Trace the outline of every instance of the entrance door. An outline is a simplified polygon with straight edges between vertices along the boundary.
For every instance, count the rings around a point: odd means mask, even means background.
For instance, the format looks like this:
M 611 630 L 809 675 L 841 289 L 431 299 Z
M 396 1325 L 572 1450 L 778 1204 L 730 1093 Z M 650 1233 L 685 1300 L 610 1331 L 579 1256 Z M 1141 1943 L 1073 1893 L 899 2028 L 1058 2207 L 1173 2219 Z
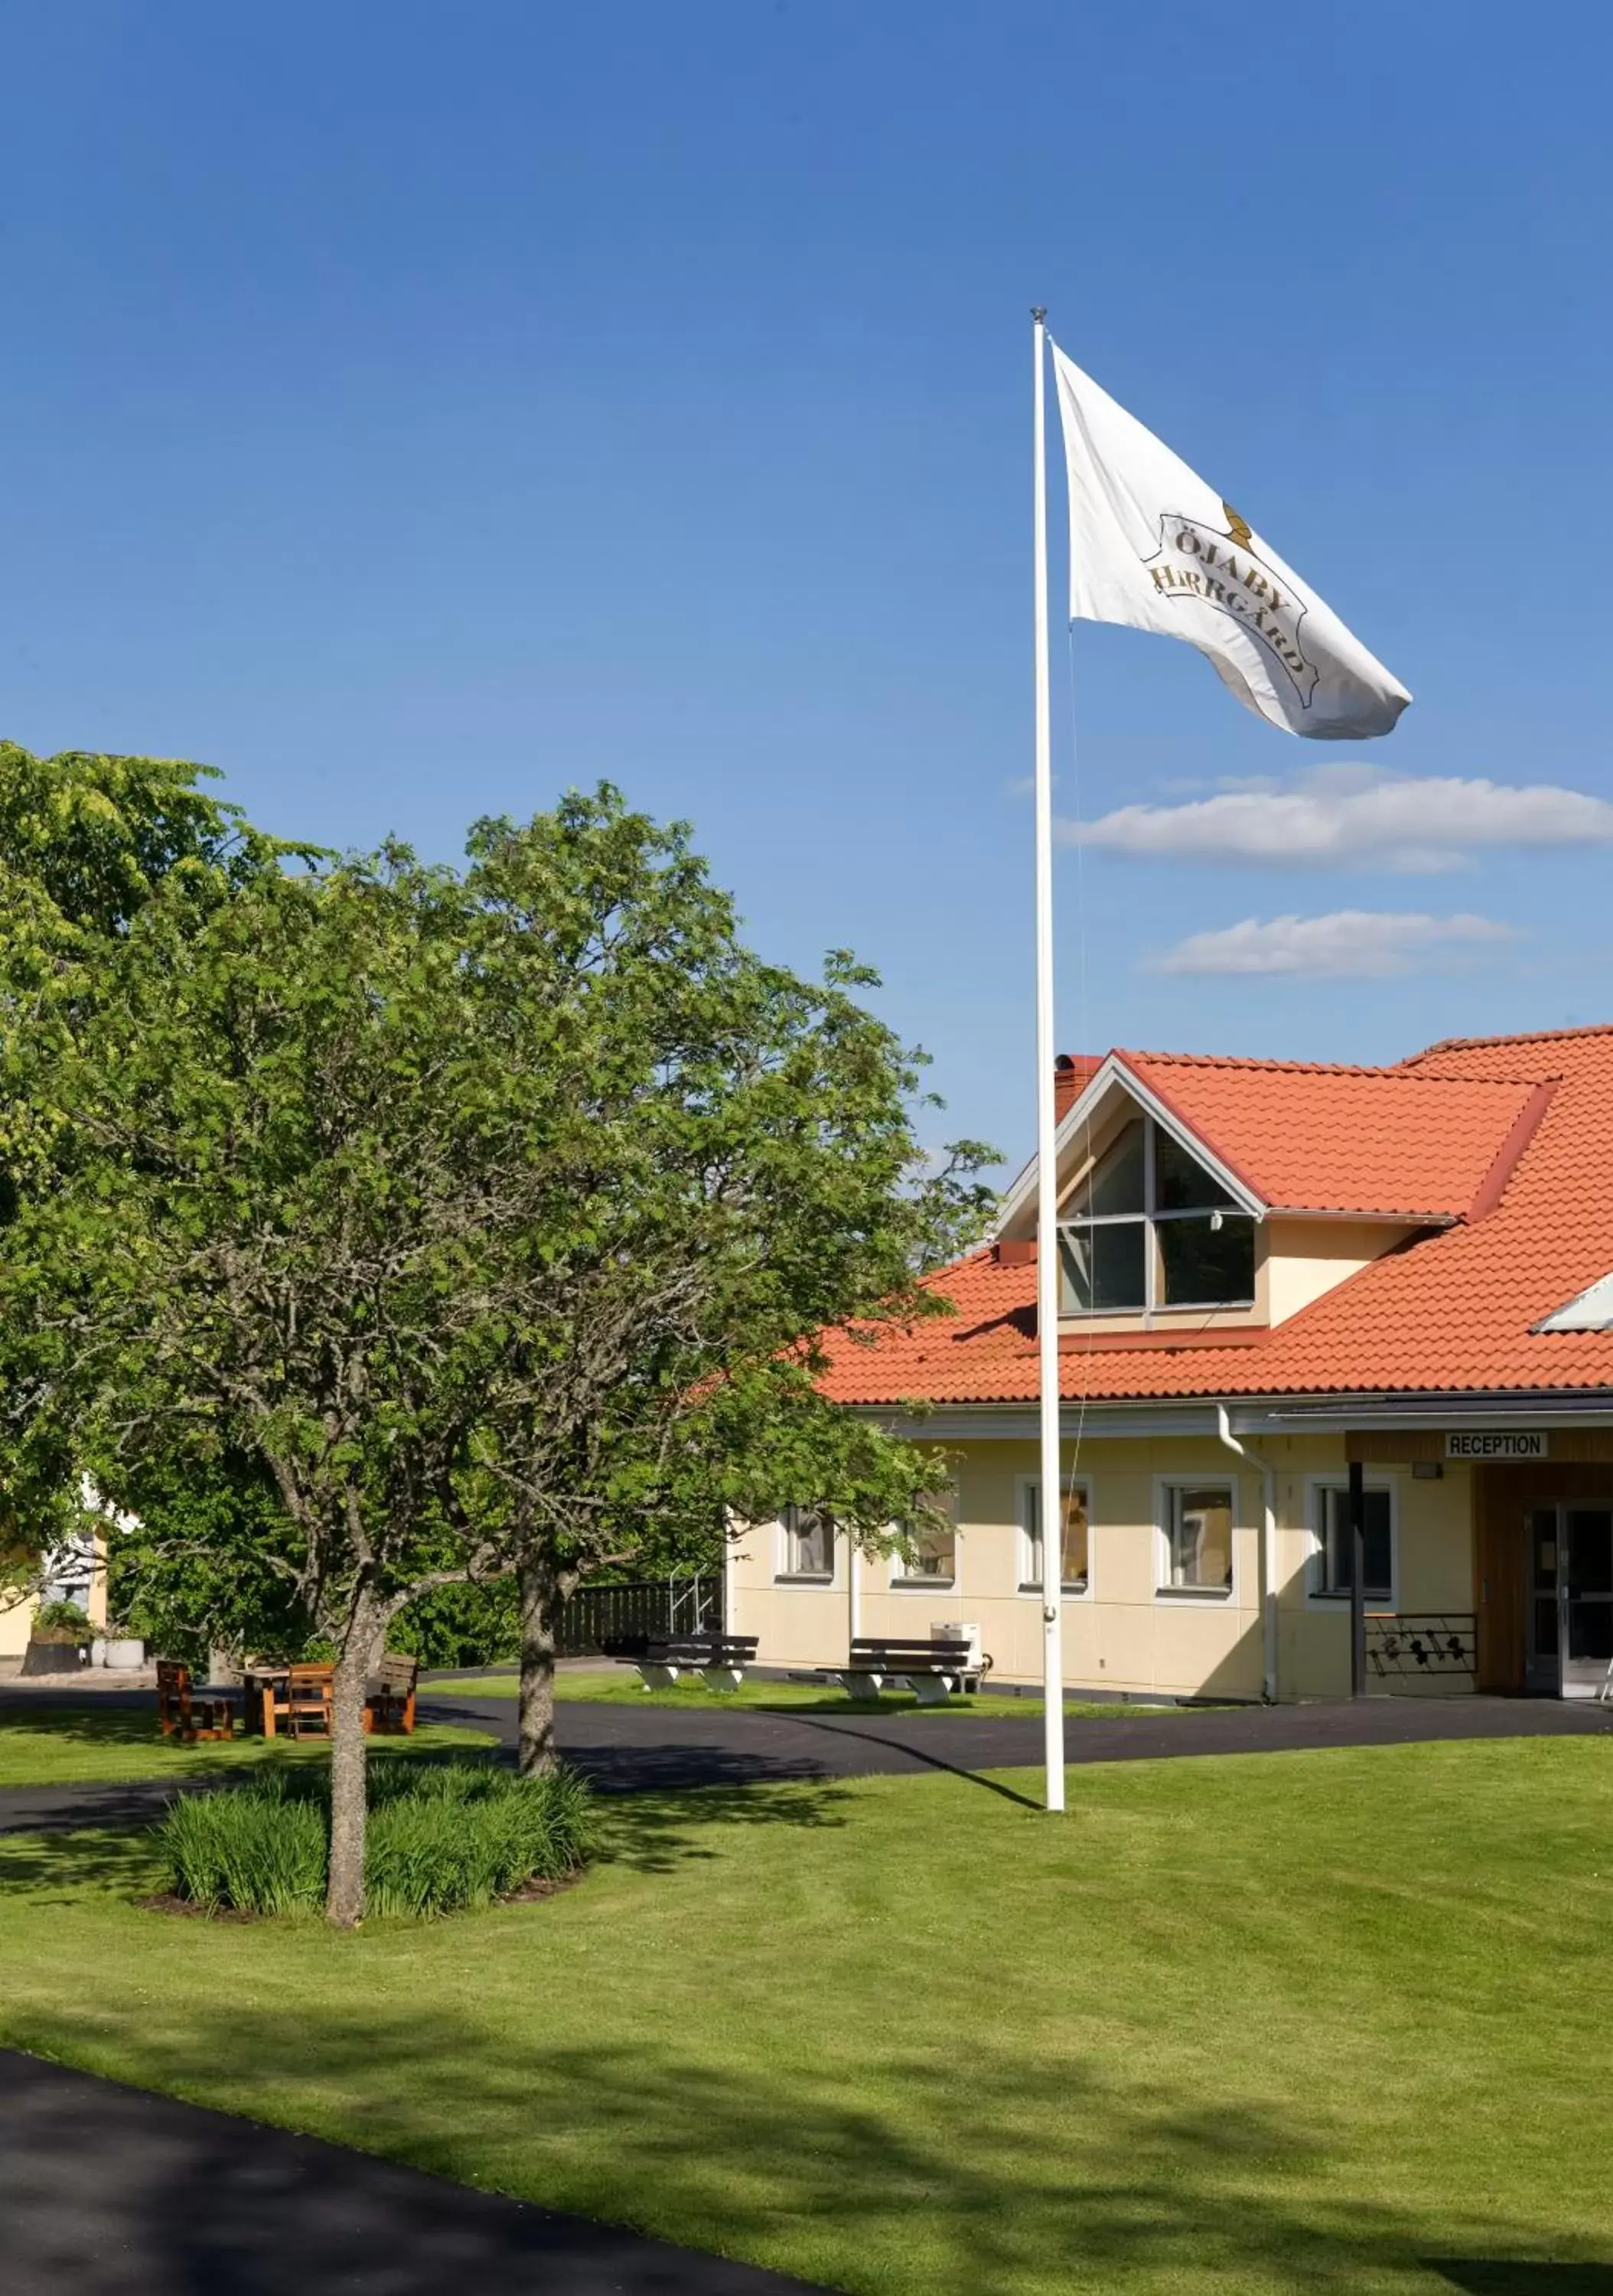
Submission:
M 1561 1547 L 1561 1510 L 1557 1505 L 1532 1507 L 1527 1517 L 1527 1640 L 1526 1687 L 1534 1695 L 1558 1696 L 1561 1692 L 1559 1573 Z
M 1532 1508 L 1527 1518 L 1528 1548 L 1527 1688 L 1536 1694 L 1593 1698 L 1604 1688 L 1613 1660 L 1613 1506 L 1565 1504 Z
M 1560 1637 L 1561 1648 L 1561 1694 L 1565 1697 L 1595 1697 L 1608 1681 L 1613 1660 L 1613 1507 L 1566 1505 L 1562 1510 L 1563 1531 L 1560 1569 Z

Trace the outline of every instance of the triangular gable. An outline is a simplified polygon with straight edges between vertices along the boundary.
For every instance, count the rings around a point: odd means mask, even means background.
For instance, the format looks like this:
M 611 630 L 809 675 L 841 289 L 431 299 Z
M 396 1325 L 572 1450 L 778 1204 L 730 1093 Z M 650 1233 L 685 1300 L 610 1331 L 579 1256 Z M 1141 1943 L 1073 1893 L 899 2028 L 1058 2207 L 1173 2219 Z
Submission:
M 1116 1051 L 1110 1053 L 1100 1062 L 1060 1121 L 1054 1137 L 1061 1199 L 1069 1178 L 1086 1154 L 1086 1144 L 1097 1133 L 1109 1128 L 1120 1101 L 1129 1102 L 1137 1114 L 1149 1116 L 1219 1183 L 1238 1209 L 1259 1220 L 1270 1208 L 1248 1179 L 1175 1112 Z M 994 1235 L 1005 1242 L 1035 1234 L 1037 1159 L 1032 1155 L 1004 1194 Z

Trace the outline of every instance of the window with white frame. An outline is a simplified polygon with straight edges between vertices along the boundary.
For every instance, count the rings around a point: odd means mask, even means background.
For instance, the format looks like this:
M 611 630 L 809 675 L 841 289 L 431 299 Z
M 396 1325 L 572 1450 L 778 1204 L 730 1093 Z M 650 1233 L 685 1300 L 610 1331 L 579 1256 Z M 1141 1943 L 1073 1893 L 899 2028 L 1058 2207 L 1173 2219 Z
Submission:
M 1062 1484 L 1061 1585 L 1065 1592 L 1084 1593 L 1090 1584 L 1090 1491 L 1085 1480 L 1074 1480 Z M 1043 1582 L 1041 1480 L 1027 1478 L 1020 1483 L 1020 1583 L 1022 1591 L 1040 1591 Z
M 786 1578 L 831 1580 L 833 1575 L 836 1529 L 832 1516 L 822 1507 L 790 1505 L 783 1508 L 779 1518 L 782 1546 L 780 1576 Z
M 1313 1594 L 1321 1598 L 1349 1599 L 1354 1584 L 1354 1542 L 1350 1519 L 1347 1481 L 1314 1486 L 1313 1529 L 1316 1544 Z M 1367 1486 L 1363 1491 L 1364 1601 L 1388 1609 L 1394 1603 L 1395 1527 L 1392 1488 L 1382 1484 Z
M 1153 1118 L 1141 1114 L 1125 1125 L 1064 1206 L 1060 1226 L 1060 1313 L 1065 1316 L 1151 1311 L 1162 1308 L 1251 1307 L 1255 1299 L 1255 1222 L 1236 1207 L 1230 1193 Z
M 957 1533 L 950 1516 L 903 1526 L 906 1539 L 906 1552 L 897 1551 L 891 1558 L 891 1585 L 897 1587 L 950 1587 L 955 1582 Z
M 1165 1486 L 1161 1592 L 1224 1595 L 1232 1585 L 1233 1491 L 1228 1484 L 1184 1482 Z

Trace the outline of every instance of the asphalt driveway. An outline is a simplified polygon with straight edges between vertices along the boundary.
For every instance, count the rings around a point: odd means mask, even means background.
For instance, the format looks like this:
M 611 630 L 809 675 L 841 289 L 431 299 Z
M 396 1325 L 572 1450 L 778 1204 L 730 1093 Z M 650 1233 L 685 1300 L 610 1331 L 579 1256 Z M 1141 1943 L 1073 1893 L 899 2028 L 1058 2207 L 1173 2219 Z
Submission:
M 871 1775 L 978 1774 L 1042 1764 L 1041 1719 L 946 1714 L 686 1710 L 578 1702 L 557 1706 L 557 1734 L 562 1752 L 600 1791 L 610 1792 L 767 1784 Z M 1190 1710 L 1067 1723 L 1069 1764 L 1281 1751 L 1441 1740 L 1613 1733 L 1613 1709 L 1590 1702 L 1388 1698 L 1290 1706 Z M 0 1788 L 0 1833 L 139 1823 L 155 1816 L 175 1789 L 160 1782 Z M 431 1698 L 428 1685 L 421 1701 L 422 1718 L 471 1725 L 496 1735 L 512 1754 L 518 1728 L 512 1699 Z M 215 1783 L 233 1784 L 250 1772 L 234 1772 Z
M 324 2143 L 142 2092 L 12 2052 L 0 2051 L 0 2284 L 7 2296 L 442 2296 L 446 2290 L 474 2290 L 479 2296 L 811 2296 L 806 2283 L 462 2186 Z

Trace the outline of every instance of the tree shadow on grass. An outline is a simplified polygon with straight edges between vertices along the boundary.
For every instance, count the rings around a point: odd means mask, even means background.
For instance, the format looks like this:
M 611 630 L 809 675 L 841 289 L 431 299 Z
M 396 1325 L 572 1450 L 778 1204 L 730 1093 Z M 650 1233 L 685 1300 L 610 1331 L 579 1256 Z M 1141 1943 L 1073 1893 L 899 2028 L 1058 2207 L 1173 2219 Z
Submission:
M 0 1837 L 0 1888 L 25 1892 L 49 1901 L 69 1901 L 87 1888 L 108 1889 L 126 1896 L 135 1896 L 153 1889 L 159 1867 L 150 1833 L 94 1828 L 61 1833 L 45 1833 Z
M 82 1745 L 167 1745 L 159 1734 L 155 1692 L 86 1693 L 79 1702 L 46 1702 L 34 1696 L 12 1698 L 0 1704 L 0 1732 L 13 1743 L 37 1739 Z
M 187 1779 L 242 1767 L 328 1758 L 327 1740 L 268 1740 L 243 1729 L 230 1740 L 186 1742 L 160 1734 L 154 1692 L 91 1693 L 75 1702 L 45 1702 L 15 1697 L 0 1702 L 0 1743 L 4 1743 L 7 1770 L 27 1768 L 29 1751 L 37 1748 L 48 1765 L 48 1755 L 60 1749 L 133 1750 L 151 1762 L 147 1776 Z M 435 1734 L 428 1723 L 421 1738 L 392 1734 L 370 1742 L 375 1750 L 464 1755 L 479 1750 L 433 1743 Z M 117 1779 L 132 1783 L 141 1775 L 119 1763 Z M 477 1715 L 468 1726 L 487 1730 L 487 1718 Z M 503 1755 L 503 1750 L 494 1745 L 481 1750 Z M 31 1783 L 25 1776 L 12 1783 Z
M 368 1998 L 359 1973 L 340 2014 L 312 2017 L 242 1999 L 150 2027 L 116 2005 L 32 2014 L 24 2043 L 119 2069 L 145 2084 L 333 2136 L 410 2167 L 797 2274 L 811 2284 L 896 2296 L 1114 2296 L 1168 2288 L 1238 2296 L 1249 2292 L 1468 2291 L 1487 2296 L 1608 2296 L 1609 2267 L 1587 2259 L 1549 2266 L 1506 2260 L 1531 2243 L 1516 2224 L 1464 2225 L 1463 2243 L 1492 2251 L 1463 2264 L 1432 2260 L 1451 2239 L 1437 2209 L 1403 2210 L 1362 2200 L 1349 2174 L 1350 2132 L 1322 2115 L 1305 2128 L 1236 2096 L 1115 2083 L 1080 2058 L 1037 2062 L 993 2044 L 987 2023 L 954 2049 L 918 2055 L 900 2046 L 900 2018 L 835 2056 L 820 2046 L 764 2065 L 745 2046 L 738 2005 L 696 2030 L 646 2021 L 635 2043 L 544 2044 L 541 1932 L 533 1934 L 534 2015 L 520 2023 Z M 275 2182 L 271 2141 L 209 2122 L 196 2138 L 121 2193 L 99 2147 L 96 2185 L 127 2218 L 114 2232 L 155 2287 L 277 2292 L 291 2257 L 306 2296 L 337 2252 L 320 2230 L 340 2223 L 340 2173 Z M 454 2265 L 398 2204 L 367 2259 L 394 2296 L 421 2296 L 463 2279 L 492 2296 L 536 2283 L 510 2278 L 498 2226 L 461 2237 Z M 722 2280 L 543 2280 L 544 2289 L 719 2290 Z M 265 2189 L 255 2210 L 240 2202 L 253 2173 Z M 21 2144 L 49 2144 L 49 2132 L 23 2127 Z
M 662 1873 L 690 1861 L 713 1859 L 723 1853 L 718 1846 L 705 1847 L 701 1838 L 714 1826 L 782 1826 L 808 1831 L 845 1825 L 847 1788 L 839 1783 L 808 1782 L 735 1788 L 710 1787 L 694 1793 L 643 1792 L 601 1801 L 600 1863 L 619 1865 L 639 1873 Z

